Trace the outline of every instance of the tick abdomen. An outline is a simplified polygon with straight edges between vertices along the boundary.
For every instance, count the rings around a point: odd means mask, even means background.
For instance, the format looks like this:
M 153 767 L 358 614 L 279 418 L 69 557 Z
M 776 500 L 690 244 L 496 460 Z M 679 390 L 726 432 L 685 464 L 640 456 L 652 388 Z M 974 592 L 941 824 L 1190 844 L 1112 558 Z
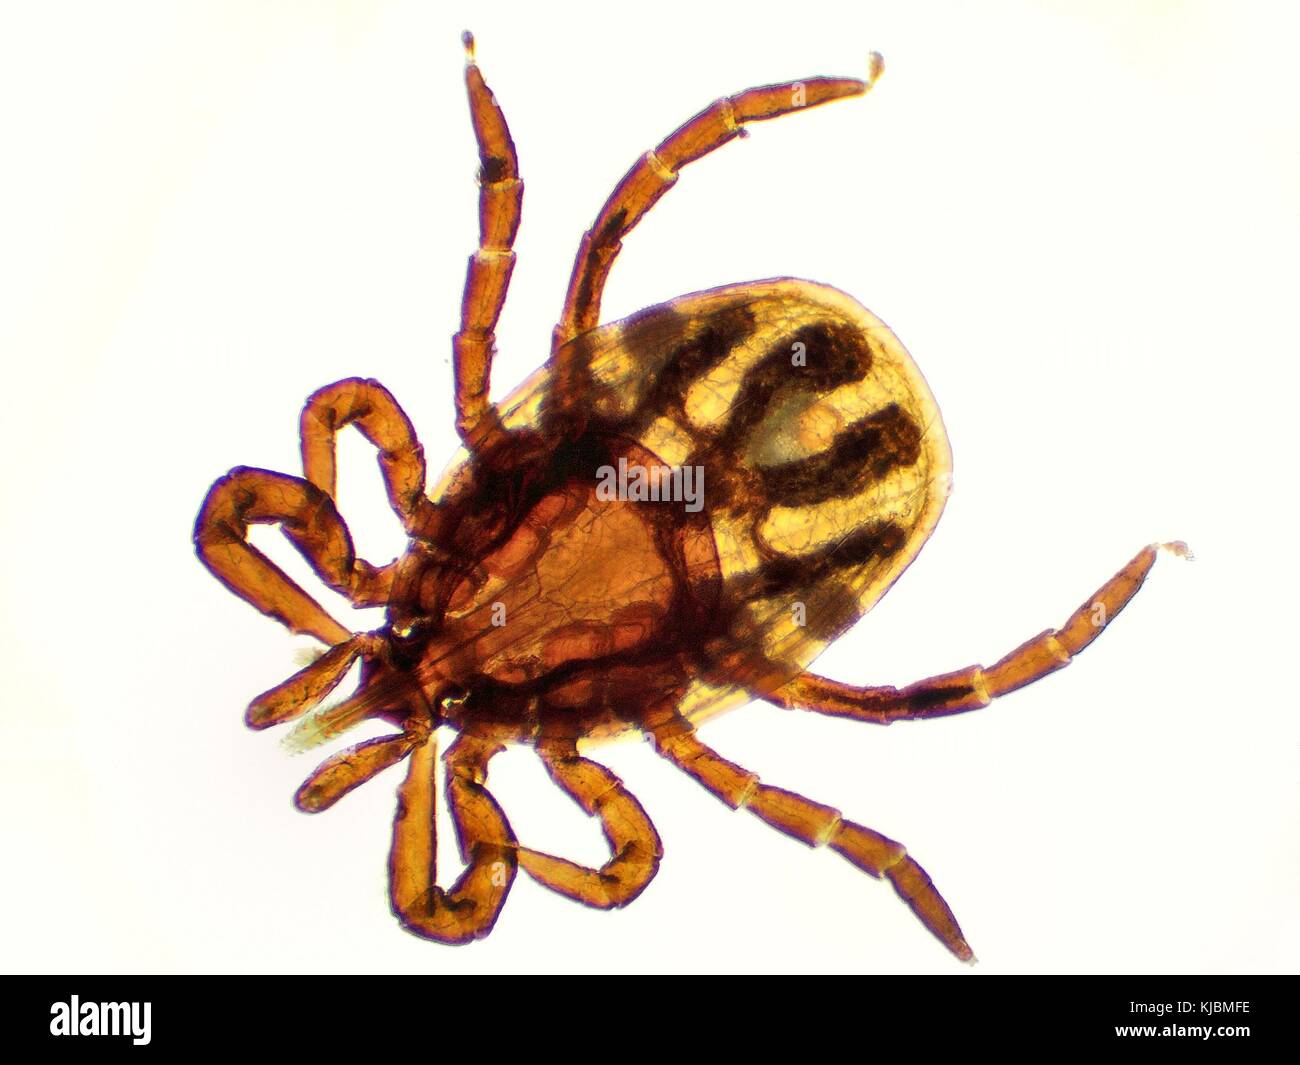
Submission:
M 691 515 L 687 503 L 630 502 L 650 515 L 672 514 L 685 551 L 697 560 L 694 579 L 711 587 L 690 601 L 709 604 L 686 641 L 693 652 L 676 695 L 685 714 L 695 720 L 779 687 L 809 665 L 823 648 L 865 612 L 913 559 L 944 507 L 951 461 L 943 425 L 923 377 L 891 330 L 854 300 L 827 286 L 787 278 L 693 293 L 583 334 L 558 353 L 549 369 L 526 382 L 501 404 L 503 424 L 521 441 L 536 424 L 587 425 L 586 436 L 571 449 L 567 467 L 590 487 L 603 463 L 617 468 L 620 454 L 633 463 L 699 470 L 700 511 Z M 434 494 L 442 497 L 466 468 L 454 463 Z M 578 398 L 566 395 L 559 367 L 584 386 Z M 673 610 L 670 624 L 682 629 L 691 620 L 684 609 Z M 623 703 L 641 702 L 636 688 L 622 692 Z M 626 665 L 626 656 L 610 654 L 610 664 Z

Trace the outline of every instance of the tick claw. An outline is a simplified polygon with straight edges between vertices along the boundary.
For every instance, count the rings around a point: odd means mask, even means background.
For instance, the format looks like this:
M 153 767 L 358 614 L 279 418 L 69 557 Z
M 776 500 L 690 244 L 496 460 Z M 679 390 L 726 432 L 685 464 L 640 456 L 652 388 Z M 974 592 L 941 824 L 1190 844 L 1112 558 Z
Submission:
M 884 61 L 881 54 L 874 51 L 870 53 L 868 61 L 868 74 L 866 80 L 866 87 L 868 90 L 873 87 L 875 83 L 884 72 Z

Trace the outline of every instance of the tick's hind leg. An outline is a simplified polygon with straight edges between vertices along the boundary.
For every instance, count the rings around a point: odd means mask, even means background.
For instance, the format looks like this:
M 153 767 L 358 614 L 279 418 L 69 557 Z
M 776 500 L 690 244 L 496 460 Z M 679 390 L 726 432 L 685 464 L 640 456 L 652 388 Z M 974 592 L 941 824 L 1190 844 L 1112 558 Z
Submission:
M 1070 616 L 1061 629 L 1048 630 L 1030 639 L 991 667 L 974 666 L 922 680 L 901 689 L 890 687 L 858 687 L 805 672 L 763 698 L 782 707 L 804 709 L 881 724 L 952 714 L 982 708 L 998 697 L 1061 669 L 1093 641 L 1138 591 L 1154 563 L 1160 548 L 1184 557 L 1189 553 L 1184 543 L 1147 546 Z
M 524 870 L 545 886 L 587 905 L 605 910 L 628 904 L 643 891 L 657 871 L 662 852 L 659 836 L 645 811 L 616 775 L 597 763 L 578 756 L 572 742 L 556 745 L 539 745 L 538 752 L 552 778 L 590 815 L 599 817 L 613 857 L 598 870 L 521 846 L 518 857 Z
M 457 429 L 469 449 L 486 449 L 502 431 L 499 415 L 488 399 L 496 325 L 504 303 L 515 258 L 512 248 L 520 220 L 523 192 L 516 152 L 504 115 L 475 63 L 473 36 L 464 34 L 467 57 L 466 80 L 472 120 L 480 157 L 479 247 L 469 260 L 462 303 L 460 331 L 453 337 Z
M 392 578 L 391 567 L 376 568 L 356 558 L 351 538 L 330 497 L 307 481 L 266 470 L 238 466 L 212 485 L 195 524 L 194 541 L 200 558 L 219 580 L 263 613 L 275 618 L 295 633 L 309 634 L 331 645 L 348 640 L 352 634 L 269 559 L 247 541 L 249 525 L 277 523 L 327 585 L 362 607 L 386 602 Z
M 879 55 L 872 54 L 870 80 L 819 77 L 751 89 L 716 102 L 682 126 L 638 161 L 623 177 L 603 207 L 591 229 L 581 238 L 561 318 L 554 332 L 552 349 L 555 353 L 572 338 L 598 325 L 604 285 L 623 239 L 677 179 L 679 169 L 744 133 L 745 123 L 773 118 L 840 98 L 863 94 L 883 69 Z M 562 384 L 572 387 L 563 375 L 567 368 L 560 366 Z
M 453 945 L 488 935 L 497 918 L 517 872 L 517 841 L 502 810 L 483 786 L 489 759 L 502 748 L 463 734 L 447 753 L 447 796 L 466 868 L 449 891 L 436 884 L 436 741 L 431 737 L 412 750 L 409 773 L 399 792 L 389 864 L 391 906 L 405 928 L 418 935 Z
M 689 724 L 678 718 L 651 731 L 656 749 L 733 809 L 746 808 L 777 829 L 813 847 L 828 845 L 859 868 L 877 878 L 886 877 L 923 924 L 955 955 L 965 962 L 974 957 L 952 912 L 927 875 L 900 844 L 868 828 L 843 819 L 839 811 L 782 789 L 762 784 L 757 776 L 730 762 L 700 742 Z

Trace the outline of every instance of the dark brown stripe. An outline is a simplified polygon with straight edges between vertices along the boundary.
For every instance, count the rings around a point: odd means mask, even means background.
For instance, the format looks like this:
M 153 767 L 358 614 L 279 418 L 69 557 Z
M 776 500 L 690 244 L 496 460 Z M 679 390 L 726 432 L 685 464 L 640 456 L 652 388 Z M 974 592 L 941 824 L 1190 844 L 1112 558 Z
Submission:
M 819 322 L 803 326 L 774 343 L 746 372 L 726 426 L 711 449 L 715 454 L 726 455 L 741 448 L 750 434 L 771 412 L 779 394 L 793 392 L 818 394 L 865 377 L 872 366 L 872 356 L 864 335 L 856 328 L 837 322 Z M 797 345 L 802 345 L 802 365 L 795 364 Z
M 787 365 L 791 365 L 795 344 L 804 344 L 806 365 L 802 367 L 795 367 L 805 387 L 821 392 L 863 379 L 870 371 L 872 364 L 872 353 L 865 335 L 856 327 L 833 321 L 826 321 L 803 326 L 785 340 L 778 350 L 784 355 Z
M 824 451 L 809 458 L 762 469 L 768 499 L 780 505 L 797 506 L 816 504 L 830 499 L 854 495 L 893 470 L 914 464 L 920 458 L 922 433 L 916 422 L 895 403 L 853 424 L 836 436 L 831 446 Z
M 483 158 L 480 168 L 480 180 L 482 184 L 487 185 L 495 184 L 507 176 L 510 167 L 509 160 L 501 157 L 489 156 Z
M 975 690 L 969 683 L 951 685 L 943 687 L 923 688 L 911 693 L 905 692 L 908 711 L 915 714 L 938 711 L 950 706 L 965 706 Z
M 582 280 L 574 302 L 579 313 L 575 316 L 580 319 L 584 310 L 591 304 L 593 283 L 601 274 L 601 262 L 609 253 L 609 248 L 617 243 L 624 230 L 626 218 L 626 210 L 621 208 L 612 214 L 600 231 L 594 235 L 590 244 L 583 270 Z
M 713 370 L 755 331 L 754 315 L 748 306 L 734 304 L 694 321 L 666 307 L 652 308 L 627 320 L 623 326 L 622 344 L 632 356 L 650 365 L 663 364 L 640 406 L 643 422 L 647 425 L 662 414 L 674 413 L 683 421 L 686 394 L 695 382 Z
M 812 639 L 828 641 L 841 633 L 862 614 L 856 590 L 843 582 L 841 574 L 873 562 L 884 563 L 898 553 L 907 542 L 906 530 L 892 522 L 884 521 L 862 526 L 843 539 L 814 552 L 798 556 L 776 555 L 769 557 L 758 571 L 735 579 L 727 584 L 725 593 L 731 603 L 738 604 L 752 600 L 795 594 L 803 605 L 806 628 Z
M 873 560 L 885 559 L 897 553 L 906 541 L 905 529 L 893 522 L 881 521 L 860 526 L 845 538 L 809 553 L 798 555 L 773 554 L 766 559 L 759 570 L 738 579 L 730 586 L 736 590 L 732 594 L 746 598 L 763 598 L 783 594 L 794 588 L 809 588 L 843 570 L 858 567 Z

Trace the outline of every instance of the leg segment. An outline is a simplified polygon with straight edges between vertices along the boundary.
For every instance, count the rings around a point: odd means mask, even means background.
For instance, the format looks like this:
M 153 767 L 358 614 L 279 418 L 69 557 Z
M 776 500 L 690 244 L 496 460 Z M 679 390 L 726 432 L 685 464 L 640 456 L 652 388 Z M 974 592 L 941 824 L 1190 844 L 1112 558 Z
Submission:
M 1141 586 L 1161 548 L 1184 557 L 1189 553 L 1185 543 L 1171 543 L 1146 547 L 1072 614 L 1060 630 L 1047 630 L 1018 647 L 990 668 L 975 666 L 922 680 L 900 690 L 893 687 L 858 687 L 805 672 L 763 698 L 779 706 L 813 710 L 820 713 L 883 724 L 895 721 L 941 716 L 982 708 L 998 697 L 1061 669 L 1098 637 L 1107 624 L 1121 611 Z
M 733 809 L 746 808 L 773 827 L 813 847 L 828 845 L 857 867 L 877 878 L 886 877 L 923 924 L 960 960 L 969 961 L 974 957 L 953 914 L 921 866 L 911 859 L 902 845 L 870 829 L 843 819 L 839 811 L 785 790 L 762 784 L 757 776 L 724 759 L 697 739 L 691 726 L 679 718 L 652 730 L 652 739 L 659 753 L 678 766 Z
M 331 648 L 312 663 L 280 684 L 254 699 L 246 713 L 246 724 L 253 729 L 267 728 L 299 717 L 320 703 L 339 683 L 357 659 L 381 653 L 383 642 L 371 633 L 357 633 Z
M 679 169 L 744 133 L 745 123 L 768 119 L 867 91 L 884 66 L 879 56 L 872 53 L 869 81 L 844 78 L 817 78 L 750 89 L 717 102 L 687 122 L 635 164 L 615 188 L 591 228 L 581 239 L 561 319 L 553 335 L 553 354 L 574 337 L 598 325 L 603 288 L 622 241 L 661 196 L 676 182 Z
M 322 763 L 300 787 L 295 796 L 295 803 L 302 812 L 315 813 L 327 809 L 345 795 L 389 767 L 400 761 L 419 745 L 428 741 L 428 728 L 408 730 L 398 735 L 382 737 L 364 742 L 337 753 Z
M 599 764 L 578 756 L 573 743 L 572 742 L 537 749 L 552 779 L 580 804 L 588 815 L 599 817 L 613 857 L 597 870 L 528 848 L 520 848 L 519 861 L 526 872 L 545 886 L 591 907 L 607 909 L 623 906 L 635 899 L 655 876 L 663 851 L 657 832 L 643 808 L 618 777 Z
M 410 420 L 392 395 L 377 381 L 351 378 L 326 386 L 309 397 L 300 418 L 300 437 L 305 479 L 333 499 L 336 494 L 336 433 L 353 424 L 364 437 L 379 450 L 378 460 L 392 506 L 408 533 L 417 532 L 428 523 L 434 504 L 425 495 L 426 465 L 423 451 Z
M 466 80 L 472 120 L 480 156 L 479 247 L 469 260 L 462 305 L 460 330 L 453 338 L 457 420 L 459 435 L 471 449 L 483 446 L 502 431 L 499 416 L 488 400 L 495 327 L 503 306 L 515 258 L 512 248 L 521 216 L 523 184 L 519 177 L 516 151 L 503 113 L 486 84 L 475 61 L 472 35 L 463 35 L 467 54 Z
M 221 582 L 260 611 L 284 623 L 292 632 L 311 634 L 329 645 L 345 641 L 352 634 L 246 539 L 250 524 L 277 523 L 327 585 L 364 607 L 386 602 L 391 581 L 391 568 L 378 569 L 356 558 L 350 537 L 329 496 L 305 480 L 264 470 L 238 466 L 212 486 L 203 504 L 194 529 L 194 539 L 200 558 Z
M 488 761 L 501 747 L 463 734 L 447 753 L 447 793 L 461 851 L 468 867 L 448 892 L 436 884 L 435 770 L 436 741 L 431 737 L 413 749 L 409 773 L 399 792 L 390 857 L 390 900 L 394 912 L 407 930 L 426 938 L 457 945 L 489 934 L 517 873 L 517 841 L 501 809 L 483 786 Z

